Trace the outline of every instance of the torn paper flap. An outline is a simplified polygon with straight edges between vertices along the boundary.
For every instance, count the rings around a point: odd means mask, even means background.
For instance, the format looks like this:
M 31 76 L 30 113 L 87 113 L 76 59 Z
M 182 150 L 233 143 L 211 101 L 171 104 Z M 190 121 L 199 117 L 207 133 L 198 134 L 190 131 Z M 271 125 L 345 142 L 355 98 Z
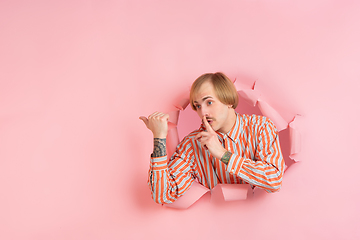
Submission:
M 255 106 L 260 96 L 260 93 L 258 91 L 249 89 L 247 90 L 242 90 L 238 91 L 239 95 L 248 103 L 253 106 Z
M 288 123 L 284 120 L 280 114 L 267 103 L 265 101 L 259 100 L 258 101 L 258 106 L 263 115 L 267 117 L 272 120 L 276 127 L 279 132 L 287 128 L 288 127 Z
M 168 122 L 172 123 L 176 125 L 178 124 L 179 114 L 180 111 L 178 110 L 173 110 L 175 111 L 171 111 L 167 114 L 169 114 L 169 118 Z
M 234 82 L 233 82 L 236 89 L 238 91 L 246 89 L 250 89 L 248 88 L 250 87 L 242 83 L 236 79 L 235 78 Z
M 297 121 L 295 120 L 300 116 L 298 115 L 294 117 L 294 118 L 289 124 L 290 143 L 290 158 L 297 162 L 297 154 L 300 153 L 301 149 L 301 137 L 300 133 L 298 129 Z
M 229 201 L 246 200 L 248 195 L 248 191 L 252 191 L 249 184 L 219 184 L 211 190 L 211 202 L 217 204 L 215 203 L 220 203 L 224 201 Z M 210 191 L 210 190 L 202 185 L 195 180 L 192 185 L 183 196 L 179 197 L 177 200 L 170 204 L 165 204 L 164 206 L 168 207 L 181 209 L 185 209 L 189 207 L 199 200 L 205 194 Z
M 220 203 L 224 201 L 232 201 L 243 200 L 247 199 L 248 192 L 252 189 L 251 188 L 249 184 L 217 184 L 211 191 L 211 202 L 215 204 Z
M 168 122 L 168 131 L 172 129 L 177 127 L 177 125 L 171 122 Z
M 248 184 L 220 184 L 221 188 L 224 198 L 225 201 L 229 201 L 244 200 L 247 198 L 247 195 L 250 188 L 250 185 Z
M 169 128 L 167 137 L 166 141 L 167 153 L 168 156 L 172 156 L 172 155 L 175 151 L 177 146 L 179 143 L 179 137 L 177 127 L 171 127 L 173 128 Z
M 211 191 L 196 181 L 194 181 L 192 185 L 183 196 L 179 197 L 175 202 L 168 204 L 164 205 L 164 206 L 173 208 L 182 209 L 186 209 L 192 205 L 197 201 L 204 195 L 208 192 Z
M 182 110 L 186 109 L 186 108 L 189 104 L 190 102 L 189 97 L 185 97 L 178 102 L 179 103 L 174 104 L 174 105 L 177 109 Z

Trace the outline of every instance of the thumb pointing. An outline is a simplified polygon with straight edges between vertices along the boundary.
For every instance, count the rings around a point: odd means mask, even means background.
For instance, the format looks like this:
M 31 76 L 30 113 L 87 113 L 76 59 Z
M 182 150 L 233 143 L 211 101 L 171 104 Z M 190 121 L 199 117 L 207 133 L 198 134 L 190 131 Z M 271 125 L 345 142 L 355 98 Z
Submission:
M 148 126 L 148 119 L 144 116 L 140 116 L 139 119 L 143 121 L 146 126 Z

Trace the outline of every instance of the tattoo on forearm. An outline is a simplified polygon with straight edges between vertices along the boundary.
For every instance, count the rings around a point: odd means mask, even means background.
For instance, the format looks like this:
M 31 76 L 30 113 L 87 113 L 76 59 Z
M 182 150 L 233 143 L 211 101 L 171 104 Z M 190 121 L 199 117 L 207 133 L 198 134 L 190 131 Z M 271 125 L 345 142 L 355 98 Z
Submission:
M 166 155 L 166 138 L 154 138 L 154 147 L 152 155 L 152 157 L 161 157 Z
M 225 152 L 220 160 L 227 165 L 232 155 L 233 154 L 229 151 L 228 151 L 226 152 Z

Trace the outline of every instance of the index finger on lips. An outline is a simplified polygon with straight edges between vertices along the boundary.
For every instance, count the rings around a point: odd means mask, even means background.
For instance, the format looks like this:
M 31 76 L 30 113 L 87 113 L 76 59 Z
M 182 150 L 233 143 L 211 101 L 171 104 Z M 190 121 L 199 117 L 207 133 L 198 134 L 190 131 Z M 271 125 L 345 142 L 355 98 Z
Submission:
M 206 116 L 204 116 L 203 119 L 203 121 L 207 131 L 209 132 L 213 132 L 214 131 L 209 123 L 206 118 Z

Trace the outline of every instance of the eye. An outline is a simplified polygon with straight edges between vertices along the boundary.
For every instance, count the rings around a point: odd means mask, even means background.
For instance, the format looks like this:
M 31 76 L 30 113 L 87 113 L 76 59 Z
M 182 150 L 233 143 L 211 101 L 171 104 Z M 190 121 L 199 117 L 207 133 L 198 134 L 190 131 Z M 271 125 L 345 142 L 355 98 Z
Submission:
M 214 102 L 210 101 L 207 101 L 209 102 L 206 104 L 210 105 Z
M 196 110 L 197 109 L 200 109 L 202 107 L 199 105 L 195 105 Z

